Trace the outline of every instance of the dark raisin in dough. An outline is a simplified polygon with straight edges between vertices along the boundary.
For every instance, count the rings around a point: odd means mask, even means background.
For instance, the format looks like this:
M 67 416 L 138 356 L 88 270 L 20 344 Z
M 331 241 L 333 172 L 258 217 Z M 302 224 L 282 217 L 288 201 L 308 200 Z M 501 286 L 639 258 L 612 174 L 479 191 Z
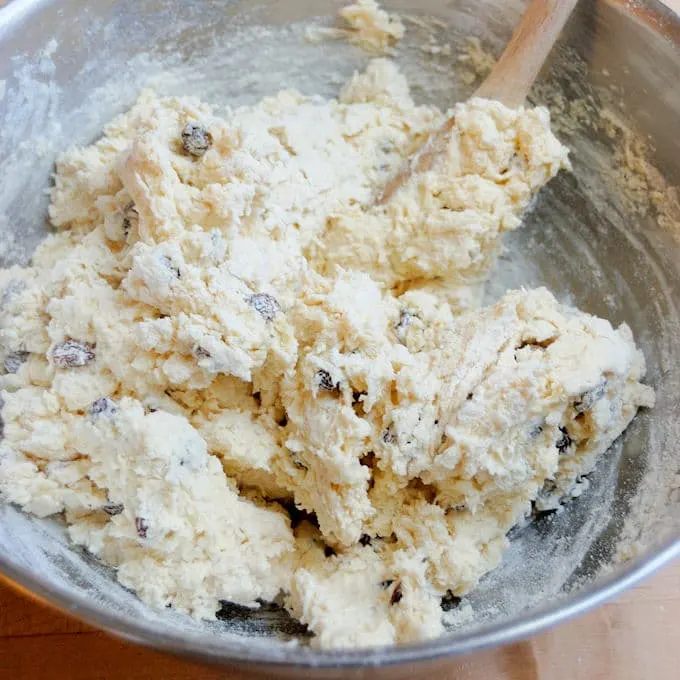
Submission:
M 51 353 L 53 364 L 59 368 L 71 368 L 84 366 L 95 360 L 94 345 L 73 340 L 69 340 L 62 343 L 55 345 Z
M 208 150 L 212 146 L 213 140 L 211 133 L 202 125 L 197 123 L 187 123 L 183 129 L 181 135 L 183 148 L 189 154 L 198 158 L 203 156 Z

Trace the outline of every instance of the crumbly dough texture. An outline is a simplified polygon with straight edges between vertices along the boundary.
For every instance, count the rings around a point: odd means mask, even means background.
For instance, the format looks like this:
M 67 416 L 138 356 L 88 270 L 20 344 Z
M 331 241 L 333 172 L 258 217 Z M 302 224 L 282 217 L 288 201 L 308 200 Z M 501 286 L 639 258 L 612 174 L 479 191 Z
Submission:
M 441 111 L 413 104 L 406 81 L 390 61 L 377 58 L 331 101 L 286 90 L 251 107 L 219 112 L 192 98 L 161 98 L 146 90 L 132 110 L 110 123 L 96 144 L 67 151 L 59 158 L 49 215 L 57 230 L 39 248 L 30 267 L 0 271 L 0 355 L 4 432 L 0 450 L 0 490 L 4 498 L 41 517 L 64 512 L 72 539 L 117 568 L 118 579 L 150 604 L 212 619 L 224 600 L 254 607 L 282 594 L 286 607 L 315 633 L 313 644 L 326 648 L 366 646 L 432 638 L 442 633 L 442 604 L 469 592 L 501 560 L 508 530 L 530 513 L 532 501 L 546 507 L 568 494 L 641 407 L 653 404 L 653 391 L 640 383 L 645 365 L 628 329 L 559 304 L 547 290 L 510 291 L 494 305 L 478 309 L 481 287 L 493 267 L 505 231 L 515 229 L 536 191 L 568 163 L 566 150 L 552 134 L 546 109 L 512 109 L 478 98 L 455 107 L 455 124 L 446 156 L 402 188 L 386 206 L 374 206 L 376 194 L 443 119 Z M 182 144 L 186 125 L 201 143 L 190 148 Z
M 307 27 L 306 39 L 311 42 L 320 42 L 330 39 L 345 39 L 369 53 L 385 55 L 390 53 L 394 45 L 400 41 L 405 35 L 405 27 L 399 15 L 387 12 L 380 7 L 376 0 L 357 0 L 357 2 L 341 8 L 338 13 L 342 27 L 324 27 L 313 24 Z
M 350 27 L 352 31 L 348 36 L 350 41 L 368 51 L 381 52 L 387 51 L 390 46 L 405 36 L 405 28 L 403 23 L 397 15 L 389 13 L 380 8 L 376 0 L 358 0 L 355 4 L 348 5 L 339 11 L 339 15 Z

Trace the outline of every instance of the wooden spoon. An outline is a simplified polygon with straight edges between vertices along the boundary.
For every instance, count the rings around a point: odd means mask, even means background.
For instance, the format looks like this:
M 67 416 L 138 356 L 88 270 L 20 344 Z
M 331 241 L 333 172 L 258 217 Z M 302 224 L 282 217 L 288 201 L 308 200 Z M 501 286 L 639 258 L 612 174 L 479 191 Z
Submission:
M 503 53 L 489 75 L 475 92 L 474 96 L 497 100 L 511 108 L 521 106 L 578 0 L 531 0 Z M 432 134 L 418 152 L 412 156 L 399 173 L 385 187 L 377 200 L 377 204 L 383 204 L 414 174 L 428 170 L 437 156 L 445 153 L 449 134 L 456 120 L 452 116 L 436 131 Z

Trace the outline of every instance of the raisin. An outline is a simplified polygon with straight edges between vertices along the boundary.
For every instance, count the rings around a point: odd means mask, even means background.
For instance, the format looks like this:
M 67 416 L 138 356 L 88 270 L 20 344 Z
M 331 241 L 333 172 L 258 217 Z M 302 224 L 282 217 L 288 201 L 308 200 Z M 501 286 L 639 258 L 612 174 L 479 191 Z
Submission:
M 181 278 L 181 272 L 178 266 L 175 265 L 170 257 L 166 255 L 162 255 L 161 260 L 162 264 L 170 271 L 174 274 L 177 279 Z
M 105 513 L 110 516 L 115 516 L 120 514 L 123 512 L 124 508 L 123 504 L 111 503 L 107 503 L 101 508 Z
M 17 352 L 12 352 L 5 357 L 4 364 L 4 368 L 7 373 L 12 374 L 16 373 L 24 362 L 28 359 L 30 353 L 26 351 L 15 351 Z
M 574 408 L 577 414 L 581 414 L 591 409 L 598 401 L 604 397 L 607 384 L 606 380 L 596 387 L 580 395 L 579 400 L 574 403 Z
M 258 391 L 252 394 L 252 396 L 258 407 L 261 406 L 262 401 L 261 400 L 261 393 Z
M 257 293 L 248 297 L 247 302 L 252 307 L 267 321 L 273 321 L 277 314 L 282 310 L 277 300 L 273 296 L 266 293 Z
M 198 359 L 211 358 L 211 353 L 207 350 L 200 346 L 197 346 L 195 350 L 194 349 L 194 354 Z
M 560 454 L 565 454 L 572 444 L 573 441 L 568 432 L 567 428 L 560 426 L 559 428 L 561 435 L 557 441 L 555 445 L 558 450 Z
M 454 595 L 450 588 L 446 593 L 441 599 L 440 605 L 443 611 L 447 612 L 452 610 L 459 606 L 461 598 Z
M 390 600 L 390 604 L 393 605 L 397 604 L 401 601 L 403 597 L 402 586 L 401 582 L 398 582 L 393 591 Z
M 388 579 L 383 581 L 379 585 L 385 590 L 391 586 L 394 582 L 394 580 L 392 579 Z
M 114 402 L 109 397 L 102 397 L 93 402 L 89 409 L 89 415 L 97 417 L 95 416 L 103 415 L 107 417 L 111 417 L 117 412 L 117 408 Z
M 68 340 L 53 347 L 51 354 L 54 365 L 60 368 L 71 368 L 84 366 L 95 360 L 94 345 L 73 340 Z
M 135 517 L 135 525 L 137 534 L 140 538 L 145 539 L 147 538 L 148 526 L 147 522 L 144 518 L 140 517 Z
M 187 123 L 184 127 L 181 134 L 182 146 L 187 153 L 195 157 L 202 157 L 212 145 L 213 139 L 211 134 L 203 125 L 196 123 Z
M 537 426 L 534 426 L 529 432 L 529 436 L 532 440 L 533 439 L 537 438 L 543 431 L 543 427 L 540 425 Z
M 324 556 L 327 558 L 334 556 L 337 554 L 335 550 L 331 547 L 327 545 L 324 548 Z
M 288 419 L 286 414 L 284 413 L 282 417 L 277 421 L 277 424 L 281 427 L 286 427 L 288 423 Z
M 382 435 L 382 439 L 385 444 L 391 444 L 397 442 L 397 437 L 396 435 L 390 426 L 384 430 Z
M 139 214 L 136 208 L 134 201 L 130 201 L 124 208 L 123 213 L 122 227 L 124 236 L 126 239 L 133 228 L 137 228 L 139 221 Z
M 365 547 L 371 545 L 371 536 L 365 533 L 363 534 L 362 534 L 359 540 L 359 544 Z
M 316 382 L 319 389 L 324 391 L 335 392 L 340 392 L 340 382 L 335 382 L 334 384 L 331 374 L 327 371 L 321 368 L 316 375 Z

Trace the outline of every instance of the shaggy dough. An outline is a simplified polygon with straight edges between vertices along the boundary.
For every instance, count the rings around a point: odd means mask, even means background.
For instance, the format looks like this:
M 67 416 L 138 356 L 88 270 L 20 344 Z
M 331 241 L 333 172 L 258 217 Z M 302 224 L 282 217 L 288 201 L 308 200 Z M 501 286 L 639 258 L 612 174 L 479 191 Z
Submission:
M 405 34 L 405 27 L 399 16 L 387 12 L 380 8 L 376 0 L 357 0 L 356 3 L 343 7 L 338 14 L 346 28 L 330 27 L 325 27 L 314 25 L 308 26 L 306 33 L 306 39 L 311 42 L 319 42 L 331 39 L 343 38 L 370 53 L 383 54 L 389 53 L 393 45 L 400 41 Z
M 252 607 L 283 593 L 286 607 L 315 633 L 314 644 L 327 648 L 384 644 L 435 637 L 442 632 L 442 602 L 464 594 L 501 560 L 508 530 L 530 512 L 531 503 L 558 503 L 626 426 L 639 407 L 653 404 L 652 390 L 640 384 L 645 364 L 628 330 L 559 304 L 547 290 L 509 292 L 493 306 L 477 310 L 481 288 L 495 261 L 504 231 L 515 229 L 536 191 L 568 163 L 566 150 L 552 134 L 546 109 L 512 109 L 479 98 L 457 106 L 448 152 L 431 170 L 404 186 L 387 206 L 372 208 L 374 196 L 443 119 L 441 111 L 413 104 L 406 81 L 391 62 L 379 58 L 349 80 L 336 102 L 284 91 L 256 105 L 218 114 L 200 101 L 143 94 L 131 111 L 112 122 L 95 145 L 68 150 L 58 161 L 50 215 L 58 231 L 40 246 L 30 267 L 0 271 L 0 352 L 4 431 L 0 452 L 0 489 L 5 499 L 41 517 L 64 511 L 73 540 L 116 567 L 119 579 L 149 603 L 212 619 L 224 599 Z M 292 504 L 308 513 L 300 523 Z
M 340 10 L 339 15 L 348 23 L 352 30 L 349 36 L 350 41 L 369 51 L 384 52 L 388 49 L 390 45 L 401 40 L 405 33 L 405 28 L 400 18 L 381 9 L 375 0 L 358 0 L 355 4 L 349 5 Z

